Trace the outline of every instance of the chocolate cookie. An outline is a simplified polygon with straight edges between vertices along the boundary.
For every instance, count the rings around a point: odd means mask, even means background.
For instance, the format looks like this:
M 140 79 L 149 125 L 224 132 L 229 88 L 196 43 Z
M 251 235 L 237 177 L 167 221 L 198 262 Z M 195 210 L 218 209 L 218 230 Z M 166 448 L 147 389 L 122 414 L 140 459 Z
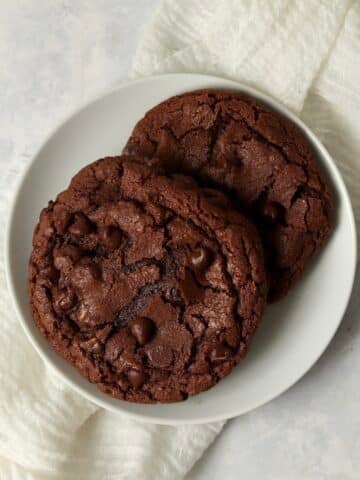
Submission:
M 316 164 L 313 153 L 304 135 L 292 122 L 255 100 L 234 92 L 205 90 L 188 93 L 171 98 L 150 110 L 135 127 L 123 152 L 160 157 L 169 171 L 188 172 L 196 176 L 203 183 L 216 186 L 234 194 L 235 202 L 246 209 L 260 231 L 263 240 L 270 283 L 269 300 L 273 301 L 285 295 L 307 266 L 312 256 L 320 249 L 331 229 L 332 201 L 330 191 Z
M 242 214 L 228 208 L 228 200 L 223 194 L 207 189 L 201 190 L 191 178 L 180 175 L 164 175 L 143 159 L 139 162 L 127 157 L 104 158 L 82 169 L 72 180 L 70 186 L 43 210 L 33 238 L 33 250 L 30 261 L 29 292 L 32 312 L 36 324 L 56 351 L 75 366 L 83 375 L 105 392 L 118 398 L 136 402 L 163 402 L 178 401 L 209 388 L 229 373 L 245 354 L 262 315 L 267 293 L 261 243 L 256 230 Z

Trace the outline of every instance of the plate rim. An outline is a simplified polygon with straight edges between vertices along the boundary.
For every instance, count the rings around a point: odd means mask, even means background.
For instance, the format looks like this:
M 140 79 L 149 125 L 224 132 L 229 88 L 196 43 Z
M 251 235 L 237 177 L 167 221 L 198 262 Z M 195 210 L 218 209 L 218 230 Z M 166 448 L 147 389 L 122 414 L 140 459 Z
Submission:
M 241 82 L 220 76 L 192 73 L 168 73 L 170 74 L 157 75 L 121 82 L 110 88 L 103 89 L 90 97 L 87 101 L 64 116 L 44 138 L 26 166 L 20 174 L 14 186 L 10 201 L 4 237 L 4 248 L 5 272 L 8 289 L 16 315 L 29 341 L 47 367 L 51 368 L 64 382 L 78 394 L 92 403 L 114 413 L 127 416 L 135 420 L 152 424 L 175 425 L 193 424 L 197 425 L 211 422 L 227 420 L 254 410 L 283 394 L 298 382 L 318 361 L 331 342 L 341 323 L 347 308 L 353 288 L 357 262 L 357 239 L 355 218 L 350 196 L 342 176 L 333 158 L 317 136 L 296 114 L 274 97 Z M 98 102 L 122 89 L 138 84 L 156 81 L 165 77 L 170 78 L 187 78 L 192 77 L 198 80 L 212 80 L 219 83 L 226 82 L 233 84 L 234 90 L 239 90 L 269 104 L 273 108 L 277 108 L 295 123 L 302 130 L 321 153 L 322 158 L 326 158 L 326 171 L 331 167 L 332 173 L 336 179 L 336 190 L 340 189 L 341 197 L 344 201 L 346 210 L 349 215 L 350 225 L 351 243 L 354 259 L 351 275 L 350 287 L 341 314 L 336 325 L 320 349 L 315 358 L 310 361 L 308 365 L 284 387 L 263 397 L 250 408 L 229 411 L 224 414 L 212 415 L 192 419 L 166 418 L 128 411 L 122 408 L 120 399 L 116 406 L 91 393 L 84 390 L 81 386 L 71 379 L 56 365 L 31 332 L 29 324 L 25 319 L 22 313 L 15 285 L 15 281 L 11 266 L 11 229 L 18 201 L 25 181 L 35 161 L 51 139 L 56 136 L 62 127 L 94 103 Z M 224 89 L 225 87 L 203 87 L 207 89 Z

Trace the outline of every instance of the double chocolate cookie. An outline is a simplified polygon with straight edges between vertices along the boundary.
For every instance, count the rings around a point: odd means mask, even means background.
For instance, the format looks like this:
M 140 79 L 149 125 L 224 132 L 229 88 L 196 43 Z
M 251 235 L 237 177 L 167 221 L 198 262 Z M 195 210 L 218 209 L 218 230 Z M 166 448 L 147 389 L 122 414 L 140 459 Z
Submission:
M 313 153 L 305 137 L 293 123 L 255 100 L 233 92 L 204 90 L 188 93 L 171 98 L 152 109 L 138 122 L 124 150 L 125 153 L 160 157 L 169 172 L 178 171 L 192 173 L 204 184 L 213 185 L 233 194 L 237 205 L 246 209 L 261 233 L 265 249 L 267 269 L 270 281 L 269 300 L 273 301 L 285 295 L 307 266 L 311 258 L 322 246 L 331 229 L 332 201 L 330 191 L 316 164 Z
M 245 354 L 262 315 L 267 293 L 261 243 L 256 230 L 244 216 L 230 208 L 226 196 L 209 189 L 201 189 L 191 178 L 180 175 L 164 174 L 151 161 L 126 157 L 104 158 L 84 168 L 72 180 L 70 186 L 43 210 L 34 234 L 30 266 L 29 289 L 31 308 L 36 324 L 56 351 L 75 366 L 83 375 L 105 392 L 121 399 L 138 402 L 161 402 L 178 401 L 211 387 L 231 371 Z M 207 104 L 199 108 L 207 125 L 205 110 L 212 117 L 211 95 L 204 94 Z M 184 108 L 185 119 L 179 121 L 188 131 L 190 118 Z M 177 132 L 176 146 L 186 141 L 182 133 Z M 201 128 L 197 129 L 200 136 L 207 130 Z M 190 157 L 182 156 L 181 161 L 187 162 Z

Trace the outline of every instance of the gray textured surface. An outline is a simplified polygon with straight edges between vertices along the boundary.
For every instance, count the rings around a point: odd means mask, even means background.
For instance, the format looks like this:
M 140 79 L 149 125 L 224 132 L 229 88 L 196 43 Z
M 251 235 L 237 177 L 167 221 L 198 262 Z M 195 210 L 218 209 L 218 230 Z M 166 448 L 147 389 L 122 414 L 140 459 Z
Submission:
M 140 33 L 157 3 L 151 0 L 117 0 L 73 1 L 3 0 L 1 4 L 0 27 L 0 51 L 1 55 L 0 76 L 0 167 L 8 173 L 0 175 L 0 196 L 4 194 L 4 185 L 12 187 L 18 165 L 27 162 L 45 137 L 63 117 L 97 92 L 127 78 Z M 360 358 L 360 327 L 358 313 L 360 309 L 360 279 L 358 275 L 350 306 L 338 333 L 326 352 L 314 368 L 292 389 L 266 406 L 228 423 L 221 435 L 189 476 L 189 480 L 221 479 L 268 480 L 358 480 L 360 476 L 360 390 L 359 386 Z

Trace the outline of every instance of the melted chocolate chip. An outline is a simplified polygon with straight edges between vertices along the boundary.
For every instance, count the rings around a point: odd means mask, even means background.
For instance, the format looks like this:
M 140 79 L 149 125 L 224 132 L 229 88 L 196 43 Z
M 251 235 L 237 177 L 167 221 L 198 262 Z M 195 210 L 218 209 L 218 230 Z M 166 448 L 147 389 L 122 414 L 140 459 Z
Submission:
M 193 189 L 197 187 L 197 185 L 193 179 L 191 177 L 176 173 L 178 174 L 173 174 L 172 177 L 177 185 L 184 189 Z
M 96 254 L 99 256 L 105 256 L 107 253 L 107 251 L 105 247 L 99 244 L 98 246 L 97 244 L 96 250 Z
M 228 208 L 231 206 L 231 202 L 229 198 L 224 194 L 214 189 L 208 188 L 203 188 L 201 191 L 208 201 L 214 205 L 215 205 L 220 208 Z
M 139 370 L 131 369 L 127 374 L 128 379 L 132 386 L 136 389 L 140 388 L 144 383 L 145 382 L 147 377 L 145 373 L 144 372 Z
M 172 364 L 173 360 L 173 353 L 171 348 L 165 345 L 156 345 L 147 351 L 148 358 L 154 367 L 160 368 L 164 368 L 168 367 Z
M 191 254 L 190 261 L 192 266 L 197 270 L 203 270 L 209 266 L 211 262 L 211 254 L 208 249 L 205 248 L 200 246 L 193 250 Z
M 231 349 L 225 345 L 221 343 L 218 343 L 211 352 L 210 356 L 210 360 L 214 363 L 219 363 L 223 362 L 227 360 L 231 357 Z
M 68 231 L 73 235 L 79 237 L 86 235 L 90 233 L 94 230 L 94 227 L 90 220 L 83 214 L 76 214 L 75 218 L 72 224 L 69 226 Z
M 155 330 L 155 326 L 153 321 L 148 318 L 141 317 L 134 320 L 131 325 L 131 332 L 132 334 L 140 345 L 145 345 L 151 339 L 153 335 Z
M 123 235 L 119 229 L 115 227 L 109 226 L 110 227 L 105 227 L 101 232 L 100 237 L 100 241 L 102 245 L 111 250 L 115 250 L 117 248 L 121 245 L 123 239 Z
M 39 271 L 39 284 L 40 284 L 50 289 L 59 278 L 59 275 L 57 271 L 53 266 L 49 266 L 49 267 L 44 268 Z
M 76 301 L 76 297 L 74 293 L 70 291 L 67 291 L 62 293 L 57 302 L 60 308 L 65 311 L 70 309 L 75 305 Z
M 265 221 L 269 224 L 274 224 L 278 222 L 281 216 L 280 205 L 279 206 L 276 202 L 265 203 L 262 209 L 262 214 Z
M 129 382 L 125 376 L 121 376 L 117 381 L 117 383 L 123 392 L 128 390 L 130 386 Z
M 103 352 L 104 351 L 104 347 L 102 343 L 95 337 L 88 340 L 81 342 L 80 345 L 83 349 L 91 353 L 95 354 L 99 354 Z
M 82 304 L 81 303 L 77 313 L 77 320 L 81 322 L 83 322 L 85 319 L 88 312 L 87 311 L 86 307 Z
M 102 275 L 102 274 L 100 266 L 94 263 L 90 263 L 92 264 L 87 265 L 87 269 L 89 274 L 92 278 L 96 280 L 100 280 Z

